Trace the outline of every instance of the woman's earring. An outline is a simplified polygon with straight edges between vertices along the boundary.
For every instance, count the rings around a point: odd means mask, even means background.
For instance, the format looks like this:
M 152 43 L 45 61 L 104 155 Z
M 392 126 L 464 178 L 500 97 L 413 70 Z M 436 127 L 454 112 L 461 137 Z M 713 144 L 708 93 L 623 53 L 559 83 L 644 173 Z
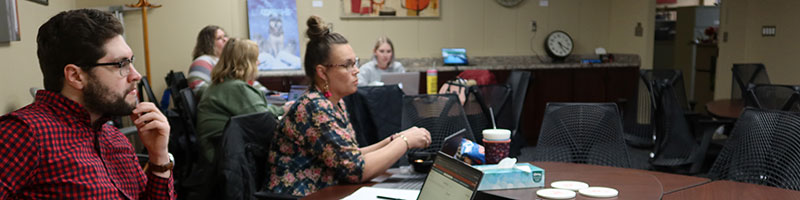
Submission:
M 331 92 L 330 92 L 328 83 L 326 82 L 324 87 L 324 91 L 325 90 L 323 94 L 325 98 L 330 98 L 328 97 L 332 96 Z

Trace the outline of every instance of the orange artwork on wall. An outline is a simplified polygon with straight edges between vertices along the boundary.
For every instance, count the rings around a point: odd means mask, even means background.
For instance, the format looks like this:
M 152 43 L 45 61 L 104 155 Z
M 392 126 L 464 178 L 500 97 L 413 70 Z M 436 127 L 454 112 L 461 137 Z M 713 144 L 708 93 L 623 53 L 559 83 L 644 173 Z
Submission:
M 357 18 L 362 17 L 439 17 L 440 10 L 439 1 L 441 0 L 342 0 L 342 17 L 346 18 L 351 17 Z

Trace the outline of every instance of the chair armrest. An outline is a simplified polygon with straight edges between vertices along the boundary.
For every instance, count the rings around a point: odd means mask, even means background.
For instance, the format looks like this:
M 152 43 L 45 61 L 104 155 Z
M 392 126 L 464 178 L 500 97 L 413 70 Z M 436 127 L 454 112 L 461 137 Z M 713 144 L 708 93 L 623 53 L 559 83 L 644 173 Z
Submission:
M 724 125 L 728 124 L 733 123 L 733 120 L 723 120 L 703 119 L 699 119 L 695 121 L 692 121 L 694 129 L 694 133 L 700 135 L 700 145 L 691 158 L 692 162 L 697 164 L 692 165 L 689 171 L 690 174 L 694 174 L 699 173 L 702 168 L 705 159 L 706 153 L 709 147 L 714 133 L 717 128 Z

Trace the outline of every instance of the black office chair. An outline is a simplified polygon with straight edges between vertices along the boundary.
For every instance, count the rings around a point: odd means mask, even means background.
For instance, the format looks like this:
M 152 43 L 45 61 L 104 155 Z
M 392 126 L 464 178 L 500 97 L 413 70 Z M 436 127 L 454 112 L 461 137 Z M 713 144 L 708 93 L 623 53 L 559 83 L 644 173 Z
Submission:
M 471 128 L 474 132 L 474 136 L 477 143 L 482 144 L 482 130 L 493 128 L 493 117 L 498 128 L 513 130 L 512 111 L 512 107 L 511 90 L 510 86 L 503 84 L 493 84 L 491 85 L 478 85 L 468 87 L 467 97 L 463 106 L 468 121 Z
M 735 125 L 730 137 L 710 170 L 709 175 L 713 180 L 730 180 L 764 185 L 795 190 L 800 190 L 800 113 L 794 112 L 761 110 L 748 107 L 739 118 Z
M 519 157 L 521 161 L 554 161 L 622 167 L 630 167 L 629 155 L 623 135 L 621 119 L 616 104 L 612 103 L 548 103 L 546 109 L 537 145 L 531 154 L 524 154 Z
M 224 129 L 220 147 L 217 151 L 216 163 L 217 167 L 215 173 L 215 181 L 209 184 L 214 185 L 213 199 L 259 199 L 259 197 L 266 197 L 272 199 L 289 199 L 300 198 L 295 196 L 285 195 L 271 194 L 267 192 L 261 192 L 257 195 L 256 193 L 264 186 L 269 176 L 267 158 L 272 139 L 278 123 L 275 116 L 268 112 L 260 112 L 231 117 Z
M 748 104 L 747 106 L 763 109 L 772 110 L 795 111 L 800 111 L 800 110 L 797 110 L 798 101 L 800 101 L 800 86 L 786 85 L 756 84 L 749 84 L 746 94 Z
M 531 79 L 533 79 L 530 71 L 515 71 L 517 70 L 511 72 L 507 81 L 507 84 L 511 86 L 512 96 L 511 110 L 512 116 L 511 121 L 513 126 L 512 131 L 509 157 L 516 157 L 521 154 L 521 148 L 524 147 L 527 142 L 524 131 L 521 128 L 521 118 L 527 94 L 528 86 Z
M 733 64 L 732 71 L 732 84 L 731 99 L 742 99 L 746 101 L 746 93 L 748 84 L 770 84 L 770 80 L 767 73 L 765 66 L 761 63 L 748 63 L 744 64 Z
M 654 143 L 655 130 L 654 128 L 653 117 L 654 103 L 652 102 L 650 90 L 648 88 L 649 80 L 663 73 L 653 74 L 652 70 L 640 70 L 640 75 L 638 81 L 638 92 L 633 98 L 628 100 L 624 105 L 623 120 L 624 134 L 627 144 L 633 147 L 640 148 L 652 148 Z
M 412 95 L 403 97 L 403 105 L 400 131 L 414 126 L 425 128 L 430 132 L 432 141 L 430 147 L 423 149 L 411 149 L 408 154 L 416 154 L 416 152 L 426 152 L 430 154 L 434 154 L 441 149 L 441 144 L 444 138 L 462 129 L 466 129 L 466 138 L 470 140 L 475 141 L 473 134 L 465 115 L 462 105 L 455 94 L 436 94 L 432 95 Z
M 674 71 L 675 76 L 664 78 L 655 78 L 651 80 L 649 86 L 655 107 L 654 119 L 656 134 L 656 138 L 653 153 L 654 154 L 650 161 L 651 166 L 658 170 L 676 173 L 693 174 L 699 173 L 702 169 L 705 158 L 715 129 L 729 121 L 719 121 L 708 118 L 702 118 L 696 115 L 687 115 L 687 108 L 681 104 L 680 96 L 685 97 L 682 84 L 676 84 L 676 82 L 683 82 L 679 71 Z
M 356 93 L 343 98 L 345 102 L 347 110 L 350 116 L 350 120 L 354 130 L 357 134 L 356 139 L 361 147 L 367 146 L 376 143 L 389 136 L 400 131 L 401 121 L 401 117 L 403 103 L 402 98 L 404 94 L 402 90 L 396 85 L 386 85 L 382 86 L 369 86 L 359 87 Z
M 188 86 L 188 82 L 182 72 L 176 72 L 170 71 L 165 78 L 166 83 L 171 96 L 174 109 L 165 110 L 164 113 L 167 117 L 170 125 L 170 139 L 169 146 L 170 152 L 174 155 L 176 163 L 179 163 L 174 170 L 175 176 L 175 185 L 179 196 L 187 197 L 188 188 L 192 185 L 187 180 L 193 172 L 193 166 L 197 160 L 196 156 L 197 148 L 195 127 L 196 105 L 196 101 L 194 95 Z

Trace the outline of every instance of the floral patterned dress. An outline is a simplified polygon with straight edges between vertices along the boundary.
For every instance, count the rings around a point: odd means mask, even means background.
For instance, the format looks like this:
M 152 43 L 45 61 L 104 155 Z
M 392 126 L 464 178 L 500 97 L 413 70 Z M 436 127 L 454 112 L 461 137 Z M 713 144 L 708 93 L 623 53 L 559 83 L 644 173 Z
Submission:
M 343 99 L 338 102 L 338 108 L 313 87 L 307 92 L 301 96 L 284 116 L 277 129 L 272 142 L 268 160 L 270 176 L 266 186 L 270 192 L 304 196 L 328 186 L 334 185 L 341 181 L 353 183 L 359 182 L 362 177 L 364 162 L 363 158 L 359 150 L 354 131 L 347 115 Z

